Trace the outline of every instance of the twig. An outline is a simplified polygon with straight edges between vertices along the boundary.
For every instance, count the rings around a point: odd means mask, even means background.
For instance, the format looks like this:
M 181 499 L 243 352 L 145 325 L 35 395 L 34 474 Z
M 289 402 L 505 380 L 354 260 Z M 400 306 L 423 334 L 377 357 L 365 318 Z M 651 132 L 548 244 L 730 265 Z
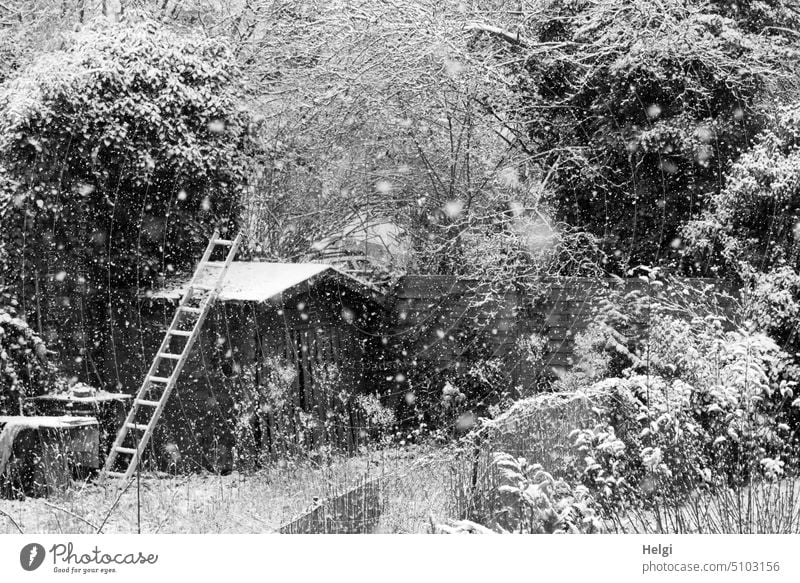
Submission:
M 2 515 L 6 517 L 17 529 L 21 534 L 25 534 L 24 532 L 15 520 L 9 514 L 2 510 L 0 510 L 0 515 Z
M 126 485 L 121 490 L 119 494 L 114 502 L 106 514 L 101 524 L 97 529 L 96 534 L 100 534 L 107 521 L 117 506 L 122 497 L 126 492 L 134 480 L 130 479 Z
M 77 514 L 70 511 L 66 509 L 50 503 L 42 499 L 43 504 L 49 507 L 63 512 L 83 522 L 92 528 L 96 530 L 99 528 L 91 522 Z
M 527 42 L 520 38 L 519 32 L 515 33 L 492 25 L 477 23 L 467 25 L 466 30 L 471 31 L 480 31 L 497 37 L 511 44 L 516 45 L 526 46 Z

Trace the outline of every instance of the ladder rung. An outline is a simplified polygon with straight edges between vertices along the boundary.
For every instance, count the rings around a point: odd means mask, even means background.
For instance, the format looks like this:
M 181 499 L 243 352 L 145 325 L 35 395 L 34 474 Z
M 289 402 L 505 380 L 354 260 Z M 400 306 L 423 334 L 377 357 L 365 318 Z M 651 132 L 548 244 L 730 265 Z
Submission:
M 127 478 L 139 465 L 141 454 L 147 446 L 169 396 L 170 391 L 181 373 L 183 365 L 200 331 L 198 325 L 215 299 L 224 281 L 227 269 L 233 260 L 239 247 L 242 236 L 240 232 L 233 240 L 222 239 L 218 230 L 215 230 L 207 247 L 196 268 L 195 272 L 176 309 L 173 322 L 166 331 L 162 345 L 155 357 L 152 365 L 125 421 L 117 434 L 115 444 L 105 462 L 100 478 L 112 477 Z M 190 330 L 177 329 L 180 312 L 199 315 Z M 200 279 L 201 269 L 217 268 L 215 285 L 209 285 L 194 282 Z M 111 471 L 118 454 L 126 454 L 131 456 L 128 467 L 125 472 Z M 142 431 L 140 443 L 136 443 L 136 449 L 122 446 L 129 430 Z M 215 245 L 230 247 L 223 263 L 209 261 Z M 173 371 L 164 376 L 156 374 L 161 359 L 168 359 L 176 361 Z M 137 423 L 135 419 L 141 405 L 154 408 L 150 419 L 143 423 Z M 156 400 L 142 398 L 153 390 L 153 383 L 164 383 L 162 395 Z M 186 343 L 182 349 L 168 347 L 172 337 L 186 337 Z M 206 291 L 211 293 L 194 295 L 193 291 Z

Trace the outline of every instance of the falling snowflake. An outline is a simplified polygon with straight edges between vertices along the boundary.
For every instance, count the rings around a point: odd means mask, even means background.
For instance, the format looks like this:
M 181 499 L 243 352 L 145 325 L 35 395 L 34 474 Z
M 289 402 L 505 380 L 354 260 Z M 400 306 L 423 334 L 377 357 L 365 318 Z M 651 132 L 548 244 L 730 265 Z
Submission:
M 452 200 L 447 202 L 444 206 L 444 211 L 447 216 L 452 219 L 456 219 L 462 214 L 464 206 L 463 202 L 460 200 Z

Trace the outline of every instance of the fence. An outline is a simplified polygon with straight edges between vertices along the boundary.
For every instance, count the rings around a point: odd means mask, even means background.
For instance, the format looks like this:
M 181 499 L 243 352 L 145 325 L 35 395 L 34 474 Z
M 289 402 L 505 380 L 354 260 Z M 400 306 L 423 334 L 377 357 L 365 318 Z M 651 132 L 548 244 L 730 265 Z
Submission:
M 374 532 L 383 510 L 381 479 L 364 477 L 359 485 L 347 491 L 316 503 L 312 509 L 279 529 L 282 534 L 368 534 Z
M 597 416 L 597 409 L 603 405 L 604 393 L 575 392 L 542 394 L 519 402 L 505 414 L 487 424 L 459 445 L 434 452 L 408 465 L 400 465 L 396 471 L 386 471 L 377 477 L 364 476 L 356 486 L 341 493 L 334 491 L 325 499 L 314 503 L 311 509 L 279 529 L 284 534 L 339 533 L 373 533 L 388 525 L 408 525 L 417 532 L 424 528 L 434 532 L 438 521 L 450 519 L 466 519 L 483 522 L 499 510 L 501 502 L 498 496 L 499 477 L 493 462 L 494 453 L 502 451 L 541 464 L 545 470 L 557 476 L 563 475 L 573 453 L 571 433 L 574 429 L 593 425 Z M 407 514 L 404 520 L 398 520 L 398 514 Z
M 493 461 L 495 453 L 503 452 L 539 465 L 546 471 L 556 477 L 564 477 L 574 455 L 572 430 L 589 427 L 598 421 L 598 413 L 607 394 L 598 392 L 550 393 L 538 395 L 518 402 L 506 413 L 482 427 L 451 461 L 452 471 L 451 501 L 448 514 L 453 518 L 473 520 L 481 523 L 501 509 L 498 495 L 499 475 Z

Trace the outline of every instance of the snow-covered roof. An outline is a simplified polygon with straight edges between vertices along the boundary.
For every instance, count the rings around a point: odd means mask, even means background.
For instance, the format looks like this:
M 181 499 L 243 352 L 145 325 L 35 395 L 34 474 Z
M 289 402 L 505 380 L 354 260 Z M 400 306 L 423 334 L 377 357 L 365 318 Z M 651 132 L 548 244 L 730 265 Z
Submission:
M 220 301 L 264 302 L 304 282 L 309 281 L 319 276 L 345 278 L 344 281 L 360 288 L 369 288 L 366 284 L 338 270 L 329 264 L 315 263 L 289 263 L 245 262 L 233 261 L 230 266 L 218 297 Z M 187 279 L 147 294 L 150 297 L 160 299 L 177 299 L 181 297 L 189 283 Z M 210 262 L 209 267 L 204 269 L 195 283 L 214 286 L 221 263 Z

